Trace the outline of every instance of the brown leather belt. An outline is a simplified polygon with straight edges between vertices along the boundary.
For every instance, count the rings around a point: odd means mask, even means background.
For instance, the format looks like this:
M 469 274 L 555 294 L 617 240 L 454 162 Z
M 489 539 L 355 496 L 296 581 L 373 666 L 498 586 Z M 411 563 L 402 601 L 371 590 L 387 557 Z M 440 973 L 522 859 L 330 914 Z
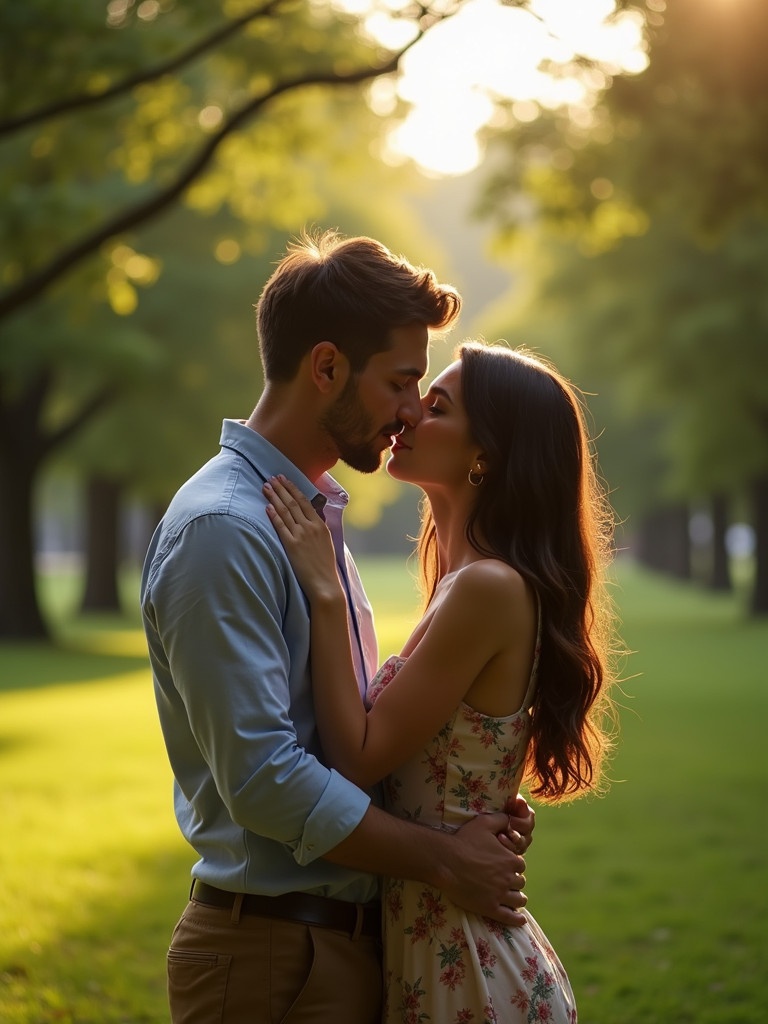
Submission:
M 379 903 L 360 904 L 298 892 L 291 892 L 276 896 L 270 896 L 250 893 L 238 894 L 219 889 L 197 879 L 193 883 L 190 896 L 192 900 L 210 906 L 231 910 L 240 899 L 239 913 L 293 921 L 309 925 L 345 932 L 352 936 L 380 937 L 381 931 L 381 908 Z

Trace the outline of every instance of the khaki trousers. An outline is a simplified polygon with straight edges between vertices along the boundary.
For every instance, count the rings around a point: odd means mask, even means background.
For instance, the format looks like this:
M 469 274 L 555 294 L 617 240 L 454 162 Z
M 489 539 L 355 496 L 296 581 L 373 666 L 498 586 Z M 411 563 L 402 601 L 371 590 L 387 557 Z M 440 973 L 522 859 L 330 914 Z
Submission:
M 191 900 L 175 929 L 168 954 L 168 989 L 172 1024 L 379 1024 L 381 1017 L 382 983 L 381 945 L 378 939 L 363 937 L 355 939 L 345 933 L 293 922 L 243 914 L 238 918 L 231 910 L 215 908 Z

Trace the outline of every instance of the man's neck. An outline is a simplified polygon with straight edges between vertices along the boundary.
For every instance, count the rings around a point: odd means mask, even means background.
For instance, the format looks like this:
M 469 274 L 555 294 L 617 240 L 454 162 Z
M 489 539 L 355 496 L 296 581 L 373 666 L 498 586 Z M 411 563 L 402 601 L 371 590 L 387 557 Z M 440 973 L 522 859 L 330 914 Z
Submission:
M 247 425 L 280 451 L 310 480 L 315 482 L 335 465 L 338 453 L 329 448 L 327 441 L 319 432 L 316 420 L 300 397 L 290 389 L 267 385 L 253 412 L 247 421 Z

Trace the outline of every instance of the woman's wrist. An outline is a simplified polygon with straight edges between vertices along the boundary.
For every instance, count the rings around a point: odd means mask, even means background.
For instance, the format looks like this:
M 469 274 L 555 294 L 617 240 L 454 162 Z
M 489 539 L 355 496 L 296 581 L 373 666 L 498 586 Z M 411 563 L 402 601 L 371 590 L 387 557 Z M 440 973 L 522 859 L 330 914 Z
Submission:
M 316 586 L 308 596 L 313 611 L 327 611 L 331 614 L 334 610 L 342 609 L 346 618 L 346 600 L 340 583 L 337 579 L 335 583 L 331 581 Z

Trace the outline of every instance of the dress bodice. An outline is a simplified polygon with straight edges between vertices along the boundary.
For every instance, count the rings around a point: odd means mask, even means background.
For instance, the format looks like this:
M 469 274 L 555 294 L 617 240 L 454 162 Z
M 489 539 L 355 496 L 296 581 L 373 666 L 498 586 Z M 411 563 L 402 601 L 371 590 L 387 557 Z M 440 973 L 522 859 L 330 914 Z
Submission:
M 385 802 L 388 810 L 395 815 L 435 827 L 454 829 L 476 814 L 501 809 L 509 797 L 516 794 L 522 775 L 530 732 L 530 702 L 535 682 L 535 666 L 523 706 L 516 713 L 503 717 L 487 716 L 462 702 L 439 732 L 423 749 L 394 771 L 385 781 Z M 392 656 L 383 663 L 368 687 L 368 701 L 371 706 L 407 661 L 403 656 Z

